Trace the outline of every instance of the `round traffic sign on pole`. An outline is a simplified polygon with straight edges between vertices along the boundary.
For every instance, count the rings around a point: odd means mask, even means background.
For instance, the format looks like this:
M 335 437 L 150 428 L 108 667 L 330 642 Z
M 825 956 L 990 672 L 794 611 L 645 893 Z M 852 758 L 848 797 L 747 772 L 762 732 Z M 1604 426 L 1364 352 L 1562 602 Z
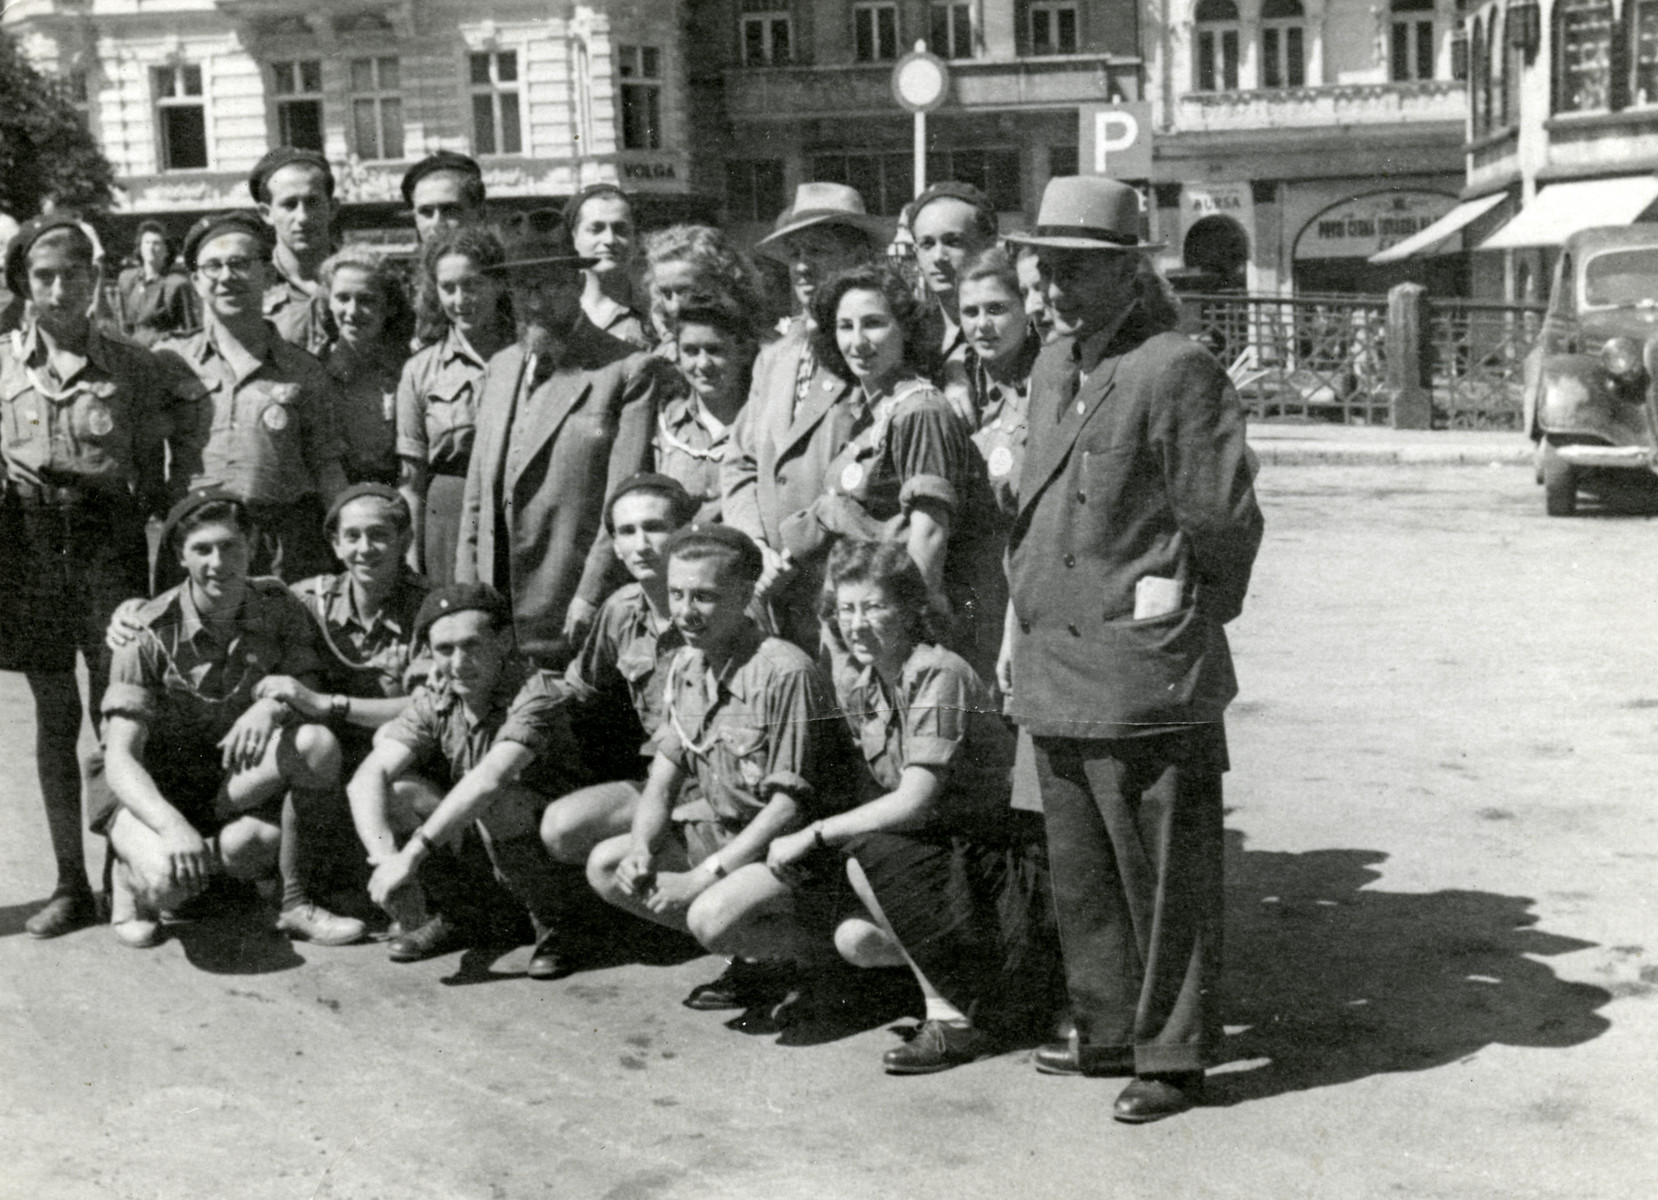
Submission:
M 931 112 L 941 106 L 947 97 L 950 80 L 949 68 L 941 58 L 919 48 L 900 59 L 894 66 L 892 78 L 892 89 L 894 97 L 901 106 L 911 113 Z

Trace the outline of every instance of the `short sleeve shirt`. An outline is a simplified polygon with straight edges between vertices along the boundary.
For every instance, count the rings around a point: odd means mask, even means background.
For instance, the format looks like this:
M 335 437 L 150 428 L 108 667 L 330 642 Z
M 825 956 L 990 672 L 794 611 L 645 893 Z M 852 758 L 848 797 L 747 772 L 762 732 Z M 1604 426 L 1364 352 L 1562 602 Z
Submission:
M 223 642 L 203 619 L 193 601 L 188 581 L 143 604 L 135 615 L 140 631 L 132 641 L 113 653 L 109 683 L 102 701 L 103 715 L 129 717 L 150 727 L 152 743 L 215 744 L 254 702 L 254 688 L 265 676 L 281 674 L 317 683 L 321 662 L 316 649 L 313 624 L 304 607 L 278 579 L 249 579 L 245 596 Z
M 875 520 L 884 521 L 898 515 L 911 497 L 933 498 L 954 510 L 973 494 L 980 463 L 967 427 L 935 390 L 925 385 L 900 385 L 894 393 L 879 403 L 871 414 L 872 424 L 852 439 L 831 464 L 827 478 L 827 491 L 851 497 Z
M 682 484 L 700 506 L 695 521 L 706 523 L 717 521 L 720 515 L 720 469 L 731 435 L 730 426 L 716 432 L 706 423 L 695 397 L 682 393 L 671 400 L 660 410 L 653 441 L 656 470 Z
M 482 761 L 495 745 L 509 741 L 528 748 L 536 756 L 519 777 L 519 785 L 550 797 L 562 796 L 586 782 L 580 768 L 580 754 L 563 711 L 557 676 L 514 661 L 507 665 L 481 716 L 474 717 L 446 679 L 422 684 L 414 693 L 407 708 L 375 734 L 375 741 L 394 741 L 412 750 L 418 771 L 444 780 L 451 788 Z
M 716 677 L 701 650 L 685 647 L 675 657 L 665 680 L 664 723 L 657 735 L 657 751 L 698 783 L 701 796 L 674 813 L 677 820 L 715 820 L 733 831 L 747 825 L 766 805 L 774 792 L 783 790 L 814 811 L 825 811 L 834 782 L 818 779 L 820 723 L 832 715 L 826 689 L 814 663 L 800 648 L 752 629 Z M 814 783 L 829 785 L 821 794 Z
M 425 462 L 434 473 L 465 476 L 474 443 L 478 399 L 486 363 L 459 331 L 451 329 L 440 342 L 419 351 L 404 366 L 396 397 L 396 451 L 399 456 Z
M 329 692 L 367 699 L 404 697 L 428 672 L 429 663 L 413 658 L 415 619 L 430 587 L 423 578 L 405 570 L 378 615 L 367 621 L 355 610 L 349 578 L 344 574 L 315 576 L 290 585 L 293 594 L 304 606 L 316 625 L 325 686 Z
M 654 628 L 648 602 L 641 587 L 634 582 L 619 589 L 608 598 L 600 610 L 579 654 L 571 661 L 563 677 L 564 687 L 574 703 L 585 705 L 624 703 L 631 705 L 648 738 L 653 739 L 664 723 L 663 689 L 670 664 L 685 642 L 672 623 L 659 632 Z
M 837 697 L 866 769 L 861 798 L 866 801 L 897 790 L 905 767 L 924 766 L 943 776 L 943 791 L 934 824 L 954 832 L 971 832 L 1004 815 L 1009 808 L 1015 742 L 981 680 L 965 660 L 942 647 L 924 643 L 917 646 L 905 664 L 896 690 L 887 685 L 872 666 L 860 667 L 838 648 L 832 654 Z

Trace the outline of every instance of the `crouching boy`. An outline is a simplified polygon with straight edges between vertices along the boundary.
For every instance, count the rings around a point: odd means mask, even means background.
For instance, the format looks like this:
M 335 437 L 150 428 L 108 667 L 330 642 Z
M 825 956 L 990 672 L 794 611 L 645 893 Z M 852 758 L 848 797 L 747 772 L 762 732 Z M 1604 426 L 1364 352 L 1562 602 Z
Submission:
M 430 592 L 416 619 L 416 638 L 427 637 L 433 666 L 432 679 L 417 688 L 403 712 L 378 730 L 373 750 L 347 786 L 354 822 L 375 869 L 368 885 L 371 899 L 408 925 L 408 910 L 420 904 L 416 873 L 437 847 L 453 844 L 474 823 L 502 883 L 528 910 L 540 942 L 563 924 L 570 891 L 546 853 L 537 831 L 548 801 L 585 783 L 578 750 L 561 707 L 556 676 L 530 668 L 515 650 L 510 609 L 498 591 L 485 584 L 453 584 Z M 437 782 L 441 790 L 396 786 L 414 773 Z

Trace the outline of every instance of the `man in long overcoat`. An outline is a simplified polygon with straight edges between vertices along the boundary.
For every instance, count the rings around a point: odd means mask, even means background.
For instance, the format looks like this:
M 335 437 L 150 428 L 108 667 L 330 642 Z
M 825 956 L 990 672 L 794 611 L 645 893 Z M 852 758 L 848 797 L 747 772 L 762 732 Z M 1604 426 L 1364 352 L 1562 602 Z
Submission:
M 542 667 L 561 670 L 579 646 L 601 603 L 619 581 L 619 567 L 602 523 L 605 498 L 625 479 L 648 467 L 657 400 L 662 391 L 661 361 L 595 328 L 581 312 L 583 258 L 576 256 L 556 210 L 538 210 L 523 214 L 507 232 L 507 259 L 497 270 L 507 276 L 520 339 L 491 359 L 481 385 L 475 445 L 466 482 L 456 560 L 457 581 L 490 583 L 510 599 L 519 649 Z
M 1173 1115 L 1200 1101 L 1203 1074 L 1217 1043 L 1222 911 L 1222 775 L 1228 765 L 1222 712 L 1237 689 L 1223 624 L 1239 614 L 1262 533 L 1241 407 L 1223 369 L 1206 350 L 1176 332 L 1139 238 L 1139 198 L 1133 189 L 1101 176 L 1050 181 L 1035 230 L 1016 239 L 1036 246 L 1050 306 L 1063 337 L 1043 350 L 1033 375 L 1028 448 L 1008 557 L 1012 609 L 1001 674 L 1011 673 L 1010 715 L 1032 735 L 1075 1033 L 1070 1041 L 1039 1048 L 1036 1066 L 1049 1074 L 1135 1075 L 1116 1102 L 1116 1119 L 1136 1123 Z

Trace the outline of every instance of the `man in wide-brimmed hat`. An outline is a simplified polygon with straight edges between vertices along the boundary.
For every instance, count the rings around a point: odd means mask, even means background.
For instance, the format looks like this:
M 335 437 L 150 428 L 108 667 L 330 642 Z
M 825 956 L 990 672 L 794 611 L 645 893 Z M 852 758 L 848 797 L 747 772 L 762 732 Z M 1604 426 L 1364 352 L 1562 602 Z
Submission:
M 1048 183 L 1035 230 L 1009 239 L 1035 248 L 1060 339 L 1044 348 L 1032 374 L 1028 445 L 1008 554 L 1011 609 L 999 672 L 1012 716 L 1032 737 L 1075 1031 L 1070 1041 L 1039 1048 L 1036 1066 L 1046 1073 L 1134 1076 L 1116 1102 L 1116 1119 L 1136 1124 L 1175 1114 L 1197 1103 L 1220 1030 L 1218 1008 L 1222 913 L 1222 775 L 1228 765 L 1222 711 L 1237 689 L 1223 625 L 1240 612 L 1263 529 L 1246 451 L 1243 413 L 1223 368 L 1205 349 L 1173 331 L 1148 268 L 1135 189 L 1104 177 L 1064 177 Z
M 763 349 L 754 363 L 749 401 L 732 432 L 721 474 L 723 520 L 751 536 L 761 547 L 767 566 L 756 594 L 769 603 L 782 636 L 815 649 L 818 631 L 812 587 L 796 578 L 782 547 L 780 528 L 783 518 L 807 508 L 824 490 L 825 470 L 849 440 L 855 415 L 850 406 L 851 384 L 817 363 L 811 348 L 811 301 L 819 286 L 838 272 L 877 258 L 885 241 L 879 221 L 867 215 L 862 197 L 852 187 L 817 181 L 800 185 L 791 207 L 778 216 L 774 231 L 758 244 L 759 249 L 787 261 L 798 312 L 783 337 Z
M 505 230 L 506 261 L 491 270 L 505 277 L 518 326 L 518 344 L 493 357 L 480 385 L 475 444 L 465 489 L 455 568 L 457 581 L 490 583 L 510 599 L 519 648 L 543 667 L 561 670 L 578 646 L 604 598 L 622 579 L 603 524 L 604 500 L 622 480 L 648 467 L 657 400 L 664 386 L 662 362 L 595 328 L 582 312 L 583 269 L 592 261 L 576 255 L 560 212 L 546 208 L 520 214 Z

